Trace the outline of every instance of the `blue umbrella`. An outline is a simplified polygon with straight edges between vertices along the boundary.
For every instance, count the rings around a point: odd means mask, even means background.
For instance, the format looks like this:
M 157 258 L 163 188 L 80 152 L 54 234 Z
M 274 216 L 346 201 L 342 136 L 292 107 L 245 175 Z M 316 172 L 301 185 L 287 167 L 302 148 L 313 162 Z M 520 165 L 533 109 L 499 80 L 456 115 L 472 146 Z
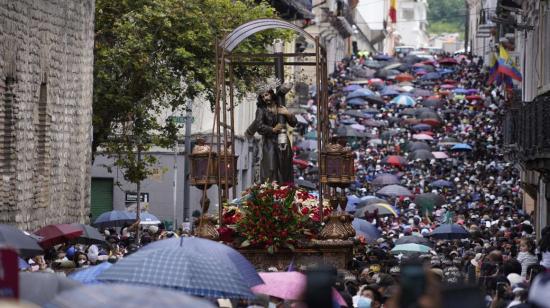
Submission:
M 416 130 L 417 131 L 426 131 L 431 129 L 432 128 L 431 126 L 427 124 L 421 123 L 422 124 L 417 124 L 413 126 L 412 125 L 412 129 Z
M 377 227 L 363 219 L 356 218 L 352 221 L 352 225 L 355 230 L 357 235 L 363 235 L 369 242 L 373 242 L 377 240 L 377 239 L 381 237 L 381 232 L 377 228 Z
M 304 139 L 315 140 L 317 139 L 317 131 L 315 130 L 313 130 L 309 132 L 304 136 L 306 138 Z
M 472 147 L 470 145 L 462 143 L 460 143 L 452 146 L 451 150 L 454 151 L 471 151 L 472 149 Z
M 435 72 L 431 72 L 426 74 L 419 79 L 424 80 L 437 80 L 441 78 L 441 75 L 439 73 Z
M 178 292 L 160 288 L 120 284 L 106 284 L 98 285 L 86 286 L 69 290 L 58 295 L 49 303 L 44 307 L 59 308 L 68 308 L 77 307 L 84 308 L 107 307 L 183 307 L 206 308 L 213 308 L 214 306 L 206 300 L 197 298 Z
M 352 92 L 346 96 L 346 99 L 349 100 L 353 98 L 363 98 L 371 96 L 375 96 L 374 92 L 371 91 L 371 90 L 364 88 L 360 88 L 362 89 L 358 89 Z
M 390 87 L 385 87 L 380 93 L 381 96 L 398 96 L 400 93 L 396 90 Z
M 356 121 L 352 119 L 346 119 L 342 120 L 339 122 L 346 125 L 357 124 L 357 121 Z
M 434 229 L 430 236 L 436 239 L 448 239 L 446 240 L 460 239 L 469 238 L 469 233 L 463 227 L 457 224 L 444 224 Z
M 18 264 L 19 270 L 24 270 L 29 268 L 30 266 L 25 260 L 20 257 L 18 257 Z
M 454 70 L 446 68 L 447 69 L 443 69 L 439 71 L 437 72 L 442 75 L 446 75 L 449 74 L 454 73 Z
M 353 212 L 356 210 L 356 206 L 358 202 L 360 202 L 361 199 L 358 197 L 354 195 L 350 195 L 348 196 L 347 197 L 347 203 L 345 211 L 348 212 Z
M 393 104 L 402 106 L 406 106 L 410 107 L 415 105 L 416 103 L 416 101 L 412 98 L 410 96 L 404 95 L 399 95 L 390 101 L 390 104 Z
M 215 256 L 222 261 L 233 268 L 242 278 L 249 287 L 252 287 L 263 283 L 263 281 L 257 273 L 253 265 L 243 256 L 239 252 L 228 246 L 217 242 L 199 238 L 189 238 L 184 237 L 180 238 L 173 238 L 160 241 L 157 241 L 147 245 L 141 249 L 145 251 L 169 248 L 177 248 L 181 250 L 191 250 L 200 254 Z
M 443 188 L 445 187 L 450 188 L 454 187 L 453 183 L 449 181 L 443 180 L 438 180 L 429 184 L 430 186 L 435 187 Z
M 360 89 L 363 87 L 357 84 L 351 84 L 353 85 L 349 85 L 345 87 L 344 88 L 343 90 L 347 92 L 352 92 L 358 89 Z
M 85 284 L 96 284 L 101 282 L 97 280 L 97 276 L 112 266 L 112 263 L 104 262 L 97 265 L 86 268 L 75 272 L 68 276 L 71 279 L 79 282 Z
M 250 288 L 242 278 L 241 274 L 235 270 L 233 265 L 221 256 L 212 253 L 206 254 L 184 246 L 179 247 L 156 249 L 143 249 L 122 259 L 99 275 L 96 279 L 103 281 L 146 285 L 177 289 L 193 295 L 214 298 L 253 298 Z
M 362 106 L 367 105 L 367 102 L 364 100 L 360 98 L 354 98 L 347 101 L 347 104 L 351 106 Z
M 462 88 L 456 88 L 452 91 L 456 94 L 460 94 L 463 95 L 467 94 L 468 91 L 466 89 Z
M 135 215 L 127 211 L 114 210 L 112 211 L 106 212 L 102 214 L 94 221 L 93 225 L 99 228 L 114 227 L 122 227 L 129 223 L 133 223 L 136 219 Z

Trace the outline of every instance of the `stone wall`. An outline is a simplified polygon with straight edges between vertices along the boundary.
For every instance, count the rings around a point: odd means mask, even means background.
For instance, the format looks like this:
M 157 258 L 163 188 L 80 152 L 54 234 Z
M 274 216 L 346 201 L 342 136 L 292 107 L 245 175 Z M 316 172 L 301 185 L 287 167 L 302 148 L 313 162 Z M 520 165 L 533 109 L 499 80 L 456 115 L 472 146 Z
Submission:
M 0 223 L 16 224 L 20 228 L 31 231 L 48 224 L 70 222 L 84 222 L 88 220 L 90 187 L 91 131 L 93 74 L 94 0 L 0 0 Z

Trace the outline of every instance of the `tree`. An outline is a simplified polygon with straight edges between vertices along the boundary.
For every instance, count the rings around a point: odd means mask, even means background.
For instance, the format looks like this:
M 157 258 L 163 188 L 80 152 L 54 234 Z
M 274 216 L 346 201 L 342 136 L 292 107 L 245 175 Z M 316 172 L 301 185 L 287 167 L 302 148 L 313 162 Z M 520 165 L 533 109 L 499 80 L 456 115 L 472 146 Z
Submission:
M 428 0 L 429 5 L 428 18 L 430 24 L 429 28 L 430 32 L 436 33 L 449 32 L 458 32 L 464 30 L 465 18 L 468 13 L 466 9 L 464 0 Z
M 115 165 L 122 168 L 125 180 L 135 184 L 139 193 L 141 181 L 147 178 L 156 162 L 155 158 L 146 152 L 154 146 L 168 147 L 175 142 L 177 127 L 170 121 L 163 123 L 158 121 L 158 115 L 165 110 L 175 110 L 204 92 L 212 102 L 215 77 L 215 54 L 214 41 L 242 23 L 258 18 L 275 18 L 275 12 L 267 3 L 245 0 L 97 0 L 94 57 L 94 76 L 93 123 L 94 127 L 93 154 L 100 148 L 106 153 L 115 157 Z M 261 32 L 240 45 L 240 51 L 261 52 L 281 33 L 275 32 Z M 237 78 L 253 78 L 263 72 L 239 67 L 235 70 Z M 242 82 L 243 87 L 249 86 L 250 82 Z

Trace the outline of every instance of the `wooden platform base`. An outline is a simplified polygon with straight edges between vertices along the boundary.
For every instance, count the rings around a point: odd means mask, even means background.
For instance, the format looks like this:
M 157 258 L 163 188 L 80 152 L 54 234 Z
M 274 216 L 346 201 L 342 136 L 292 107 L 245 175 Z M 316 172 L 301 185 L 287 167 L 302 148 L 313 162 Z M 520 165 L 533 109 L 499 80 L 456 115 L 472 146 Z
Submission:
M 240 253 L 244 255 L 259 271 L 266 271 L 271 267 L 275 267 L 279 270 L 286 270 L 292 262 L 294 269 L 299 269 L 303 266 L 310 266 L 318 264 L 329 264 L 336 267 L 337 269 L 346 270 L 351 262 L 353 255 L 353 241 L 333 240 L 314 240 L 295 249 L 295 251 L 287 250 L 281 250 L 273 254 L 269 254 L 265 249 L 256 249 L 244 248 L 238 249 Z

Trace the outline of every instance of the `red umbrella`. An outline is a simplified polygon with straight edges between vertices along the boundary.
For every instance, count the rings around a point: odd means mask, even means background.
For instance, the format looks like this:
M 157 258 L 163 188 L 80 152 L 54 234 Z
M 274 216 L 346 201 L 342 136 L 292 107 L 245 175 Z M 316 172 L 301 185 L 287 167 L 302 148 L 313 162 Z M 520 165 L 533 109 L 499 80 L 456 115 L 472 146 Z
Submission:
M 385 82 L 381 79 L 377 78 L 373 78 L 369 80 L 368 83 L 369 85 L 376 84 L 382 84 Z
M 439 95 L 443 96 L 447 96 L 451 94 L 451 92 L 447 90 L 442 90 L 444 91 L 439 91 Z
M 301 168 L 307 168 L 309 166 L 309 162 L 305 161 L 306 160 L 297 159 L 293 159 L 293 164 L 296 165 Z
M 430 65 L 435 67 L 437 64 L 438 63 L 434 60 L 427 60 L 420 62 L 425 65 Z
M 448 84 L 453 84 L 453 85 L 457 83 L 457 81 L 452 79 L 445 79 L 443 82 L 443 83 Z
M 466 99 L 470 101 L 476 100 L 478 101 L 482 99 L 480 95 L 469 95 L 465 97 L 467 98 Z
M 55 225 L 49 225 L 42 228 L 35 232 L 35 234 L 43 237 L 44 238 L 38 242 L 44 248 L 48 248 L 68 241 L 76 238 L 80 237 L 83 233 L 82 229 L 77 226 L 72 225 L 68 224 L 59 224 Z
M 458 61 L 453 58 L 446 58 L 439 60 L 439 63 L 443 65 L 457 65 L 458 63 Z
M 422 119 L 421 122 L 422 123 L 430 125 L 433 127 L 436 127 L 441 125 L 441 121 L 437 119 L 433 118 L 428 118 L 426 119 Z
M 408 163 L 406 159 L 404 157 L 396 155 L 391 155 L 386 157 L 381 161 L 384 163 L 395 166 L 400 167 L 401 167 L 407 164 Z
M 441 86 L 441 89 L 454 89 L 455 87 L 455 85 L 449 84 L 445 84 Z
M 407 81 L 411 81 L 414 80 L 414 77 L 411 75 L 407 73 L 403 73 L 398 75 L 394 78 L 398 81 L 401 82 Z

